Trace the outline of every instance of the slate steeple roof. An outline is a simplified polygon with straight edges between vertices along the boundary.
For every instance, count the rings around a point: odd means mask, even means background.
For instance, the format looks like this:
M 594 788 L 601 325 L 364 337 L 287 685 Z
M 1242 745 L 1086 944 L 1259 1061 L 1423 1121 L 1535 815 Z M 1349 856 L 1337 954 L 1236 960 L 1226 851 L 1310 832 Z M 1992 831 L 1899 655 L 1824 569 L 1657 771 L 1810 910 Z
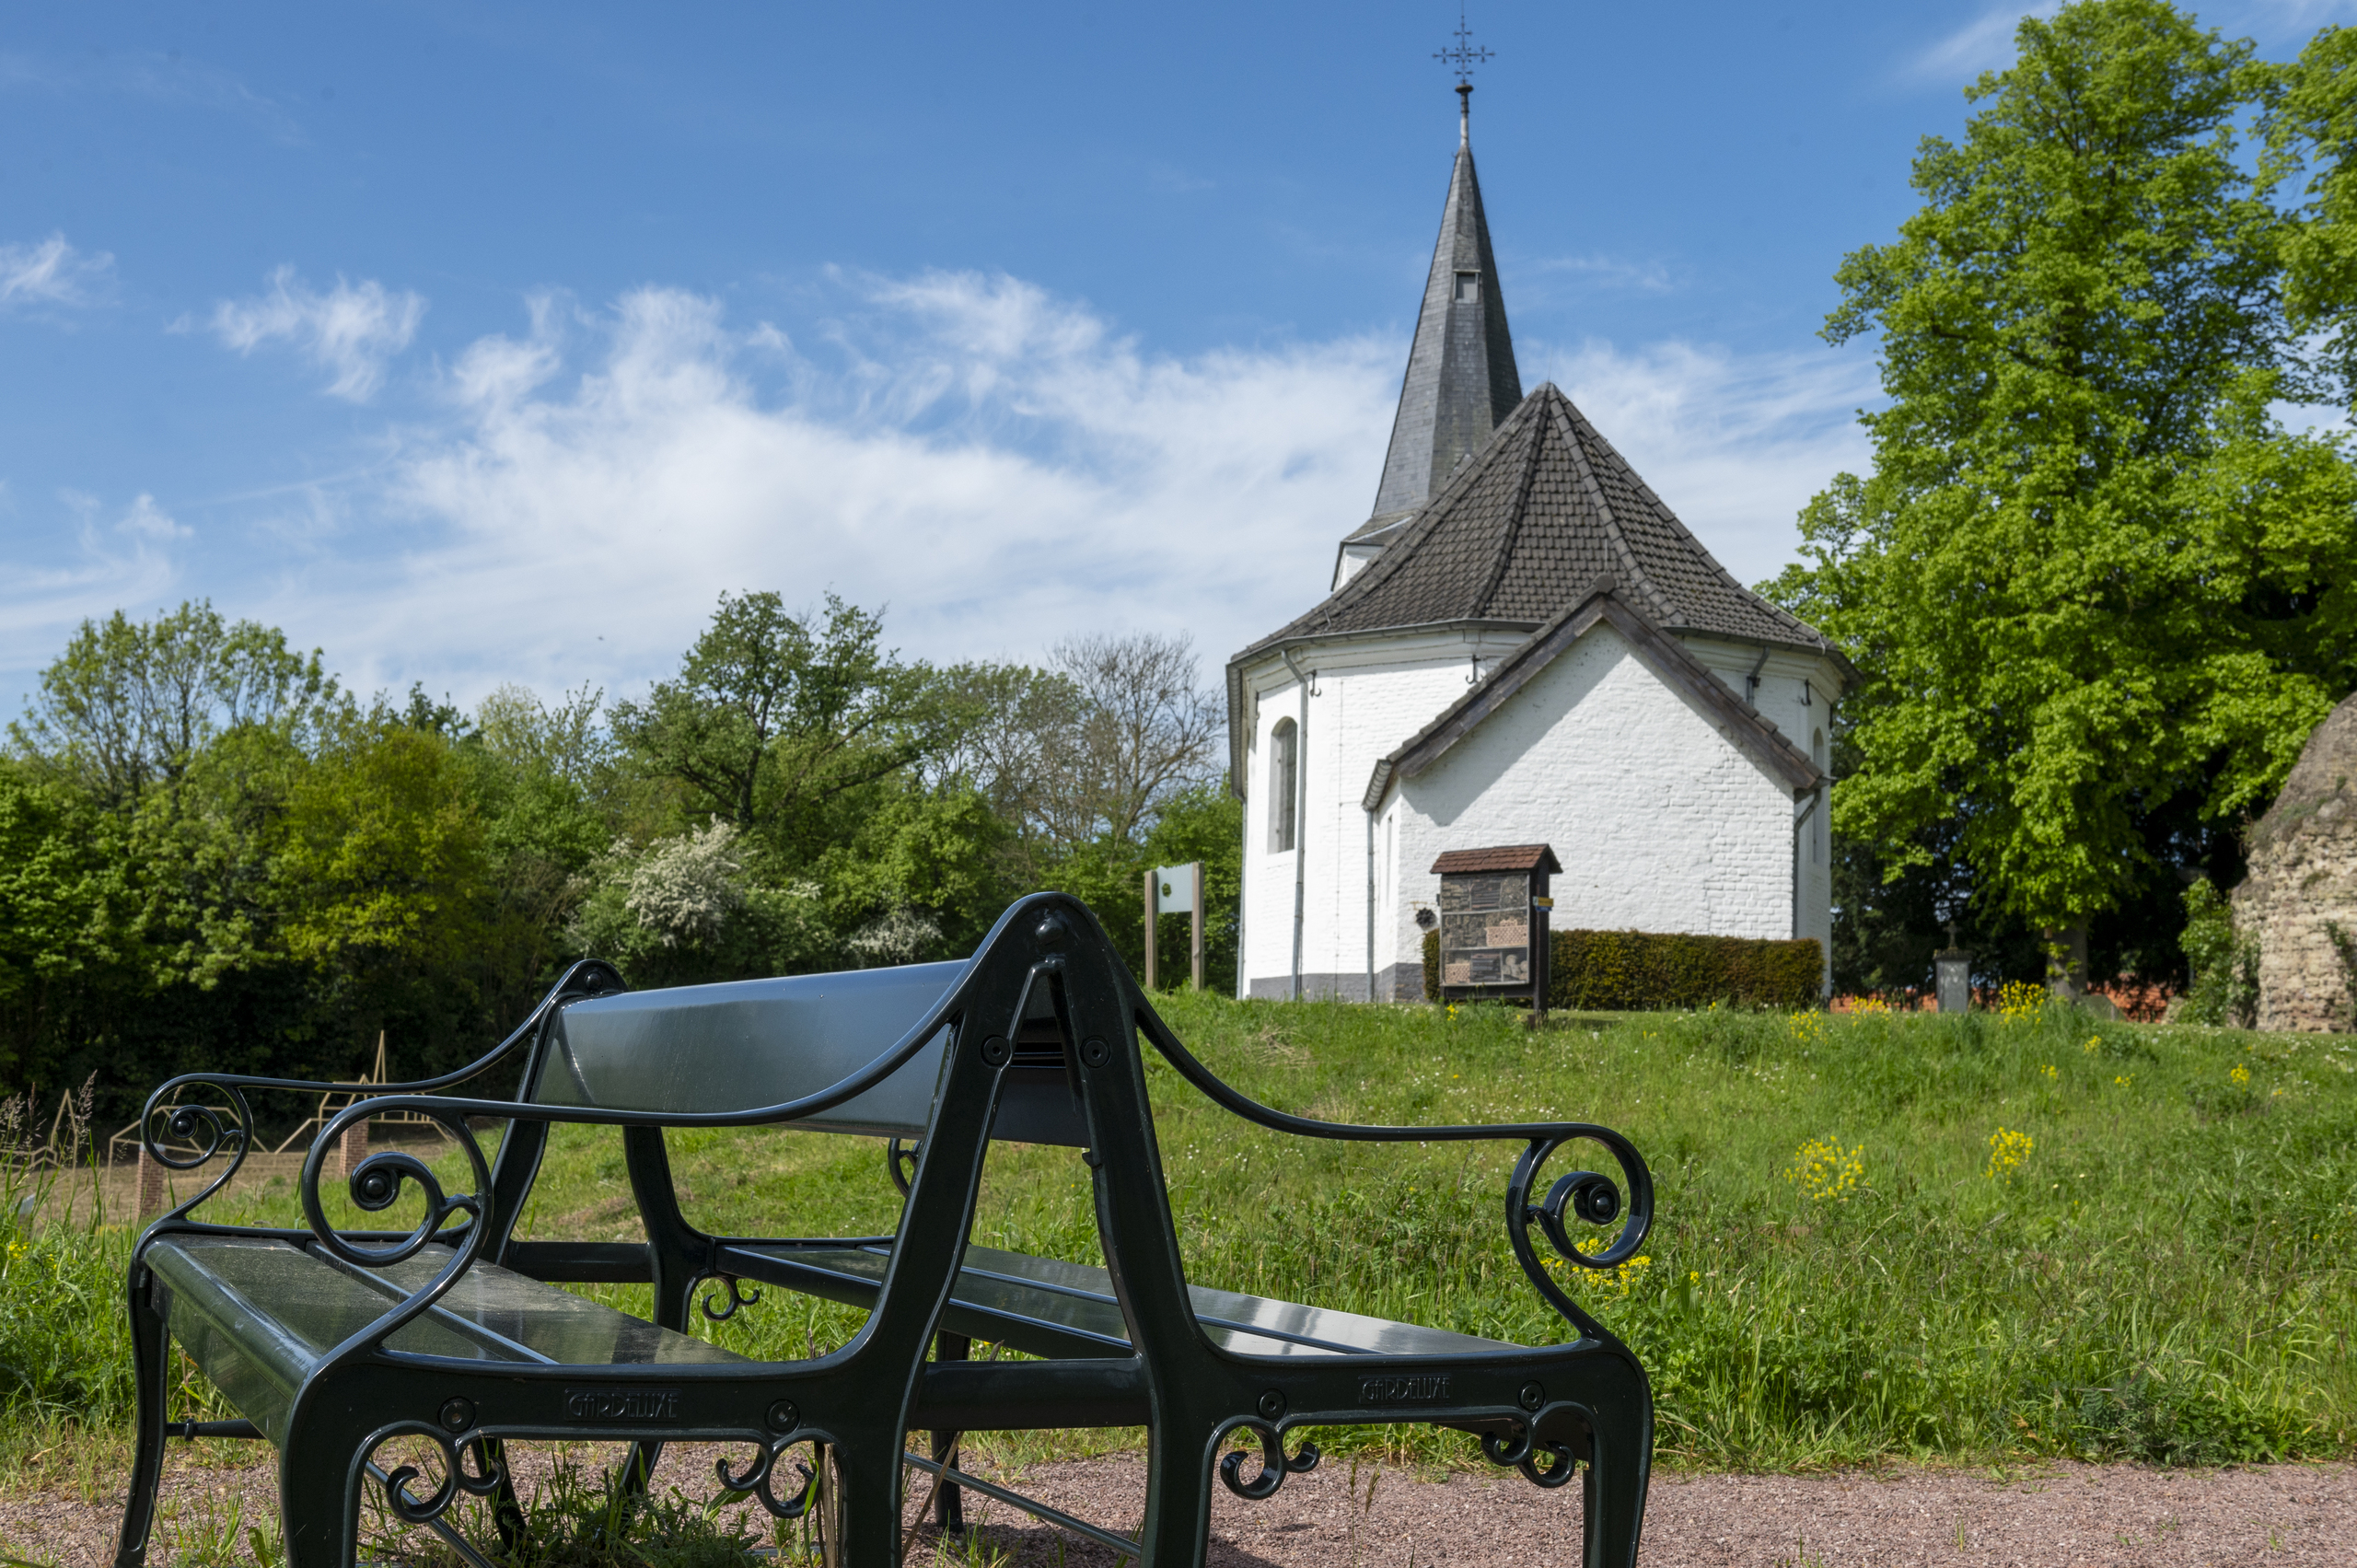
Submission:
M 1750 592 L 1724 569 L 1561 390 L 1550 382 L 1519 401 L 1481 447 L 1373 562 L 1319 605 L 1237 656 L 1230 669 L 1275 644 L 1302 638 L 1469 621 L 1539 626 L 1585 598 L 1600 579 L 1611 579 L 1619 599 L 1659 628 L 1833 653 L 1822 633 Z
M 1465 119 L 1460 117 L 1460 141 L 1378 491 L 1371 517 L 1351 538 L 1356 540 L 1382 533 L 1425 504 L 1464 458 L 1480 449 L 1498 424 L 1523 398 Z

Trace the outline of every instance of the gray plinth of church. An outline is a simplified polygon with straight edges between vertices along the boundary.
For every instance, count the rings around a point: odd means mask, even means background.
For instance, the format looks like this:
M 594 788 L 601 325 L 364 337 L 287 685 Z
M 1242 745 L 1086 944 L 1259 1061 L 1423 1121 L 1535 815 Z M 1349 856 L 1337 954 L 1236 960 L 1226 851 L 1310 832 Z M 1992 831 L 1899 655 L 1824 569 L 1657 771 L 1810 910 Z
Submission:
M 1935 987 L 1938 1011 L 1945 1013 L 1963 1013 L 1969 1010 L 1971 993 L 1971 968 L 1973 956 L 1969 951 L 1953 947 L 1934 953 Z

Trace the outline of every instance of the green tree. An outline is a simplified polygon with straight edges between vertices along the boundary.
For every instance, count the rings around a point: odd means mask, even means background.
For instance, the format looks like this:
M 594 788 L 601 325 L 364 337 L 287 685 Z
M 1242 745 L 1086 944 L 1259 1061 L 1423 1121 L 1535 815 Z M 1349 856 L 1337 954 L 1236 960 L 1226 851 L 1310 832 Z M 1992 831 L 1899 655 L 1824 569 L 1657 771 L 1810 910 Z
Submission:
M 346 720 L 290 793 L 285 837 L 273 864 L 287 913 L 282 936 L 289 956 L 331 970 L 355 970 L 388 963 L 417 968 L 448 967 L 477 944 L 484 869 L 482 819 L 452 745 L 435 730 L 416 728 L 382 708 Z
M 39 696 L 25 718 L 10 723 L 9 735 L 19 754 L 40 757 L 69 772 L 87 791 L 110 809 L 131 810 L 157 783 L 175 790 L 190 766 L 215 736 L 248 726 L 286 727 L 301 725 L 335 702 L 335 683 L 324 675 L 317 650 L 306 657 L 289 648 L 282 633 L 247 621 L 226 624 L 208 601 L 189 602 L 146 624 L 134 623 L 118 610 L 105 622 L 84 621 L 59 659 L 43 670 Z
M 2318 31 L 2284 75 L 2283 88 L 2266 119 L 2267 153 L 2262 165 L 2270 187 L 2305 175 L 2304 202 L 2284 243 L 2285 291 L 2291 324 L 2298 331 L 2321 335 L 2320 358 L 2339 381 L 2343 401 L 2357 400 L 2357 30 L 2334 26 Z
M 834 840 L 830 809 L 848 796 L 894 775 L 940 747 L 954 726 L 930 670 L 879 647 L 881 620 L 829 594 L 823 615 L 790 614 L 776 593 L 756 592 L 723 597 L 710 624 L 689 652 L 678 678 L 656 684 L 644 703 L 621 703 L 613 708 L 613 730 L 646 772 L 678 780 L 691 792 L 692 808 L 765 840 L 792 864 L 807 862 Z
M 0 1088 L 11 1091 L 39 1081 L 54 1086 L 68 1082 L 56 1045 L 86 1002 L 105 992 L 135 993 L 141 977 L 130 960 L 137 902 L 129 881 L 124 826 L 57 781 L 39 778 L 20 765 L 0 761 Z
M 481 961 L 486 1006 L 495 1017 L 516 1017 L 530 1005 L 567 957 L 565 926 L 595 882 L 589 871 L 620 838 L 644 832 L 647 801 L 618 765 L 610 734 L 600 721 L 603 694 L 586 686 L 548 705 L 522 686 L 504 684 L 482 700 L 456 751 L 474 808 L 481 819 L 486 881 Z
M 2279 297 L 2285 221 L 2258 193 L 2237 150 L 2236 120 L 2273 90 L 2272 72 L 2160 0 L 2088 0 L 2019 26 L 2019 62 L 1968 89 L 1979 110 L 1960 144 L 1927 138 L 1913 168 L 1924 203 L 1893 243 L 1859 250 L 1843 261 L 1829 341 L 1878 333 L 1887 408 L 1864 416 L 1875 450 L 1871 478 L 1842 477 L 1803 513 L 1804 560 L 1771 590 L 1829 630 L 1871 679 L 1851 701 L 1846 731 L 1858 762 L 1835 791 L 1836 829 L 1874 844 L 1889 877 L 1933 863 L 1935 829 L 1952 822 L 1949 853 L 1995 903 L 2056 935 L 2149 892 L 2185 852 L 2185 824 L 2213 830 L 2269 798 L 2310 728 L 2357 674 L 2351 470 L 2337 438 L 2289 435 L 2268 412 L 2275 400 L 2310 395 Z

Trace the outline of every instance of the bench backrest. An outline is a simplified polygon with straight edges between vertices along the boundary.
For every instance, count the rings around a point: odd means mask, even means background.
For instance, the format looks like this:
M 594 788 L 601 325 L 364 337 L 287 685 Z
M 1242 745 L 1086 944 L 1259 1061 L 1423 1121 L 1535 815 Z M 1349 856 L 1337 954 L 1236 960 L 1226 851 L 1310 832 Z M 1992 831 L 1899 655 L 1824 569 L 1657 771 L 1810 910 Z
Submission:
M 552 1017 L 526 1097 L 538 1103 L 676 1113 L 726 1113 L 781 1104 L 820 1092 L 854 1073 L 896 1044 L 965 974 L 963 960 L 626 993 L 570 1002 Z M 922 1137 L 931 1119 L 947 1028 L 944 1028 L 889 1078 L 841 1105 L 792 1124 L 812 1130 L 879 1136 Z M 1075 1145 L 1086 1143 L 1062 1071 L 1060 1036 L 1052 1051 L 1037 1050 L 1027 1028 L 1003 1096 L 994 1136 Z

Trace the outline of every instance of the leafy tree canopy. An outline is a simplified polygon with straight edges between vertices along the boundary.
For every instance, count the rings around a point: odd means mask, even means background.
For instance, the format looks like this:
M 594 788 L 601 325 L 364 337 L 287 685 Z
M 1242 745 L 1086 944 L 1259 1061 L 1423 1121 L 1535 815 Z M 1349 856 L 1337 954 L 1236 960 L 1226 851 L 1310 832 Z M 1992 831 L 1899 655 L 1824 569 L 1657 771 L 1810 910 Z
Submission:
M 1854 769 L 1835 790 L 1836 830 L 1873 846 L 1893 878 L 1951 854 L 1975 892 L 2036 925 L 2064 928 L 2131 900 L 2200 846 L 2188 842 L 2266 800 L 2294 760 L 2301 739 L 2357 677 L 2357 487 L 2340 438 L 2286 432 L 2270 405 L 2316 391 L 2287 323 L 2279 279 L 2291 221 L 2266 203 L 2238 153 L 2237 121 L 2277 92 L 2279 75 L 2160 0 L 2088 0 L 2020 25 L 2018 63 L 1969 89 L 1979 109 L 1960 143 L 1926 139 L 1913 171 L 1923 203 L 1894 240 L 1846 258 L 1829 341 L 1877 334 L 1887 407 L 1864 416 L 1876 458 L 1869 479 L 1842 475 L 1803 513 L 1804 559 L 1769 590 L 1836 637 L 1868 678 L 1844 714 Z
M 797 861 L 815 852 L 824 808 L 845 794 L 890 777 L 944 744 L 952 726 L 929 670 L 880 648 L 881 619 L 829 594 L 822 615 L 791 614 L 775 592 L 723 595 L 719 609 L 672 680 L 658 683 L 644 703 L 619 703 L 612 713 L 615 733 L 649 772 L 678 780 L 691 791 L 696 810 L 770 841 Z
M 335 702 L 336 687 L 323 673 L 317 650 L 305 656 L 289 648 L 282 633 L 247 621 L 226 624 L 208 601 L 190 602 L 147 624 L 134 623 L 119 610 L 102 623 L 86 621 L 41 678 L 41 693 L 25 717 L 9 725 L 10 738 L 18 753 L 41 757 L 66 769 L 111 809 L 129 809 L 157 782 L 175 787 L 205 745 L 215 736 L 246 726 L 298 726 Z
M 2305 201 L 2284 242 L 2285 292 L 2292 327 L 2322 335 L 2319 357 L 2345 401 L 2357 400 L 2357 30 L 2335 26 L 2316 33 L 2288 72 L 2265 117 L 2266 152 L 2262 166 L 2269 187 L 2299 182 Z

